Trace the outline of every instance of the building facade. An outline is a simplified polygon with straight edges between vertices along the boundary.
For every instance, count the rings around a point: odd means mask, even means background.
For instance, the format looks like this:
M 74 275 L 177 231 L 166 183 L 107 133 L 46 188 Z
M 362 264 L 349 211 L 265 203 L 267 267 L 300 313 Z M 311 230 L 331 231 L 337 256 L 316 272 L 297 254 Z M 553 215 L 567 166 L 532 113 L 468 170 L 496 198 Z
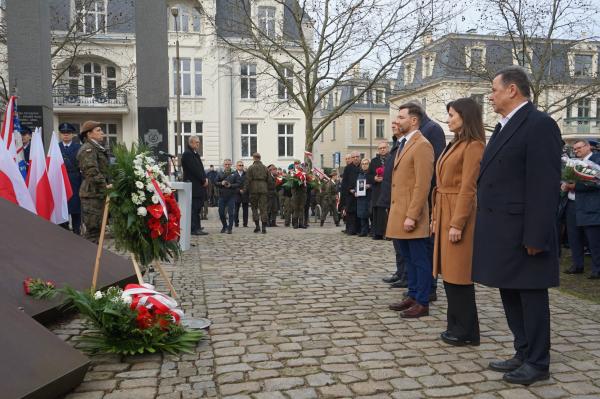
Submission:
M 345 155 L 354 151 L 358 151 L 362 158 L 366 157 L 370 159 L 376 155 L 378 144 L 382 141 L 391 141 L 392 134 L 391 130 L 389 98 L 391 94 L 391 82 L 383 79 L 369 90 L 343 114 L 328 125 L 324 131 L 315 141 L 313 155 L 313 161 L 316 166 L 323 168 L 336 168 L 345 166 Z M 366 88 L 366 81 L 358 78 L 353 78 L 333 90 L 324 101 L 319 112 L 319 119 L 330 113 L 332 109 Z
M 165 12 L 168 23 L 169 76 L 163 77 L 169 81 L 169 153 L 175 153 L 175 136 L 177 129 L 177 71 L 176 42 L 179 42 L 181 135 L 185 141 L 191 134 L 200 136 L 202 143 L 202 156 L 205 164 L 220 165 L 225 158 L 241 159 L 250 164 L 252 152 L 261 152 L 264 161 L 282 166 L 295 158 L 302 158 L 304 149 L 304 118 L 302 113 L 290 103 L 288 93 L 282 93 L 276 80 L 265 65 L 245 55 L 236 54 L 217 37 L 220 24 L 227 25 L 230 12 L 227 1 L 169 0 Z M 54 124 L 56 129 L 61 122 L 70 122 L 77 127 L 87 119 L 103 122 L 110 143 L 123 142 L 128 144 L 138 141 L 134 2 L 130 0 L 50 0 L 51 27 L 54 46 L 52 62 L 55 84 L 53 90 Z M 266 27 L 276 30 L 285 25 L 283 4 L 262 2 L 253 18 L 263 18 L 266 9 Z M 215 17 L 216 27 L 201 13 L 202 9 Z M 178 9 L 177 17 L 173 16 L 172 8 Z M 284 22 L 274 24 L 279 18 Z M 57 52 L 59 46 L 65 47 Z
M 510 65 L 521 65 L 531 73 L 544 70 L 544 89 L 538 100 L 538 108 L 543 109 L 556 119 L 565 140 L 577 138 L 600 138 L 600 94 L 599 58 L 600 42 L 579 42 L 564 40 L 553 40 L 551 56 L 543 63 L 538 56 L 535 40 L 524 52 L 515 48 L 507 36 L 496 36 L 467 33 L 447 35 L 425 44 L 422 48 L 405 57 L 399 70 L 390 102 L 396 106 L 408 101 L 420 102 L 431 118 L 439 122 L 444 128 L 449 140 L 452 135 L 447 129 L 446 121 L 447 117 L 446 104 L 455 98 L 472 97 L 482 106 L 484 121 L 489 136 L 500 117 L 493 110 L 488 100 L 491 89 L 491 80 L 497 70 Z M 392 105 L 392 117 L 395 117 L 395 107 Z

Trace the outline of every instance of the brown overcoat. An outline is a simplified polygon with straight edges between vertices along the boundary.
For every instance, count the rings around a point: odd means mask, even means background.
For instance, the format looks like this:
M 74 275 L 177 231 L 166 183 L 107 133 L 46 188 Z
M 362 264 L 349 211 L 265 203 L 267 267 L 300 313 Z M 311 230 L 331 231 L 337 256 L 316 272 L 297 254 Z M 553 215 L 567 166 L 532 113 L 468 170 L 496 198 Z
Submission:
M 429 142 L 418 130 L 405 145 L 401 153 L 397 154 L 394 163 L 391 181 L 391 199 L 386 232 L 387 237 L 395 239 L 413 239 L 429 237 L 429 212 L 428 199 L 434 167 L 434 155 L 433 148 Z M 406 232 L 403 227 L 406 217 L 416 220 L 416 228 L 410 232 Z
M 471 277 L 474 231 L 476 211 L 476 194 L 477 180 L 485 145 L 478 141 L 461 141 L 454 144 L 442 154 L 436 166 L 437 185 L 433 192 L 434 196 L 432 218 L 435 237 L 433 264 L 433 275 L 442 274 L 444 281 L 454 284 L 467 285 L 472 283 Z M 461 240 L 455 243 L 449 241 L 449 231 L 451 227 L 461 230 L 462 234 Z

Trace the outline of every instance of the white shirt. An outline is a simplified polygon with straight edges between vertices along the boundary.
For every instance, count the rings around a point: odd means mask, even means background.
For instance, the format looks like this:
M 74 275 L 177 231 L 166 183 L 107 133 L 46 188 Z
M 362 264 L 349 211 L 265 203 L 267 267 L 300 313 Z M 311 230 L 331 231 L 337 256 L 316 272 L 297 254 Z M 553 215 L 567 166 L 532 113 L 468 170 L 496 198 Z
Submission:
M 418 132 L 418 130 L 414 130 L 399 139 L 400 141 L 405 140 L 405 145 L 407 144 L 409 140 L 413 137 L 416 132 Z
M 569 200 L 573 200 L 573 202 L 576 198 L 576 195 L 574 191 L 569 191 L 567 195 Z M 589 152 L 591 153 L 586 156 L 582 160 L 586 161 L 590 159 L 590 158 L 593 154 L 593 152 Z
M 516 112 L 528 103 L 528 101 L 525 101 L 522 103 L 514 109 L 505 117 L 501 119 L 499 123 L 502 125 L 501 130 L 503 129 L 508 122 L 514 115 Z

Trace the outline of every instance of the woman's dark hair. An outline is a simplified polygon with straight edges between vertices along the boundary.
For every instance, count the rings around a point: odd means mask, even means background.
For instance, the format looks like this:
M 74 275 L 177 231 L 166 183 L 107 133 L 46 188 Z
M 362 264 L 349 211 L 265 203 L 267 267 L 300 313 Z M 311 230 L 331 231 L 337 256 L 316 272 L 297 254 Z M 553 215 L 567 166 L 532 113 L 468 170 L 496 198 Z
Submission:
M 460 98 L 447 104 L 446 108 L 449 113 L 450 108 L 451 108 L 460 115 L 463 121 L 462 132 L 456 134 L 455 141 L 480 141 L 485 143 L 485 132 L 483 124 L 482 113 L 481 106 L 471 98 Z

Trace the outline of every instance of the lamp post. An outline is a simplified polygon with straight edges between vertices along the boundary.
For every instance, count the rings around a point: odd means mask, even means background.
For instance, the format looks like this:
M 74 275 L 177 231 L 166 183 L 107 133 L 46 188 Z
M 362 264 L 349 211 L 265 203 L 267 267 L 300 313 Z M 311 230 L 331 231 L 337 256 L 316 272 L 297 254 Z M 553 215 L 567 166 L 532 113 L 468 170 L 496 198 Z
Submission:
M 176 111 L 177 113 L 175 143 L 175 156 L 177 157 L 179 153 L 180 144 L 181 146 L 181 152 L 183 152 L 182 139 L 181 113 L 180 111 L 181 89 L 181 79 L 180 75 L 181 71 L 179 48 L 178 27 L 178 19 L 179 9 L 176 7 L 171 8 L 171 13 L 174 17 L 176 36 L 176 82 L 177 80 L 176 89 Z

